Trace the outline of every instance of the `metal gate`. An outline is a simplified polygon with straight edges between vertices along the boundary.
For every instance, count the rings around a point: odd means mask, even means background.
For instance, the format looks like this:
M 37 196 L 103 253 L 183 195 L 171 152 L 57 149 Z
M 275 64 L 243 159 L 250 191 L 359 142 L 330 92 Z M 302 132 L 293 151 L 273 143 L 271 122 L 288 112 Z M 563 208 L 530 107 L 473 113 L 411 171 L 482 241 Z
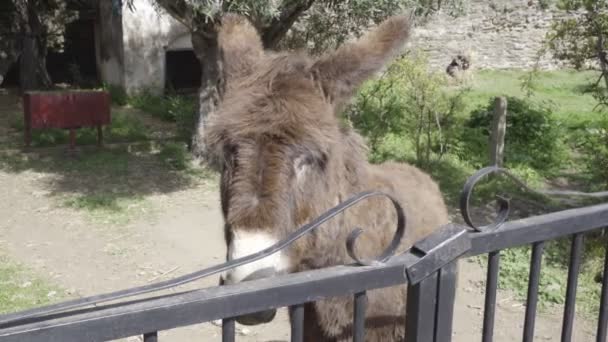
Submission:
M 489 173 L 506 171 L 487 167 L 471 177 L 465 186 L 461 203 L 461 211 L 469 227 L 452 224 L 446 225 L 402 254 L 393 255 L 405 228 L 405 219 L 399 205 L 393 201 L 400 219 L 393 242 L 376 260 L 359 260 L 350 248 L 359 231 L 354 231 L 347 245 L 355 263 L 346 265 L 221 286 L 137 299 L 131 297 L 173 287 L 260 259 L 280 250 L 358 202 L 373 196 L 387 196 L 376 192 L 362 193 L 344 202 L 295 232 L 285 240 L 255 254 L 170 280 L 136 288 L 74 300 L 31 310 L 0 316 L 0 341 L 102 341 L 143 334 L 145 342 L 157 341 L 157 331 L 223 319 L 222 341 L 235 341 L 235 317 L 275 308 L 289 307 L 291 314 L 291 341 L 303 341 L 304 304 L 332 297 L 351 295 L 354 301 L 353 341 L 365 341 L 366 291 L 398 285 L 407 286 L 406 342 L 451 341 L 454 301 L 456 291 L 457 261 L 462 258 L 489 253 L 482 341 L 492 341 L 493 337 L 500 250 L 532 244 L 532 254 L 524 328 L 522 332 L 523 341 L 533 341 L 542 253 L 546 241 L 568 236 L 572 238 L 568 283 L 562 328 L 562 341 L 571 341 L 575 308 L 577 280 L 585 234 L 608 226 L 608 203 L 563 211 L 507 222 L 509 208 L 507 200 L 499 199 L 497 221 L 481 228 L 474 225 L 469 214 L 469 197 L 477 181 Z M 597 336 L 597 342 L 606 342 L 608 314 L 608 245 L 606 247 Z M 602 197 L 607 193 L 596 193 L 588 196 Z

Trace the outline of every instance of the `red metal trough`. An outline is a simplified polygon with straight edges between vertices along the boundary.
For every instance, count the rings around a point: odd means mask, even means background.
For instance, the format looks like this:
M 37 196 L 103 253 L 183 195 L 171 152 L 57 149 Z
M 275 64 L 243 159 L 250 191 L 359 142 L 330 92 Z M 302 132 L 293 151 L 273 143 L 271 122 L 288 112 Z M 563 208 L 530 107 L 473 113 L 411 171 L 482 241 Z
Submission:
M 31 144 L 31 129 L 53 128 L 70 129 L 70 148 L 74 149 L 75 141 L 75 129 L 83 127 L 97 127 L 98 133 L 98 146 L 102 144 L 103 139 L 102 126 L 110 124 L 111 120 L 110 109 L 110 94 L 104 91 L 82 90 L 72 91 L 34 91 L 26 92 L 23 97 L 25 132 L 25 143 L 28 148 Z

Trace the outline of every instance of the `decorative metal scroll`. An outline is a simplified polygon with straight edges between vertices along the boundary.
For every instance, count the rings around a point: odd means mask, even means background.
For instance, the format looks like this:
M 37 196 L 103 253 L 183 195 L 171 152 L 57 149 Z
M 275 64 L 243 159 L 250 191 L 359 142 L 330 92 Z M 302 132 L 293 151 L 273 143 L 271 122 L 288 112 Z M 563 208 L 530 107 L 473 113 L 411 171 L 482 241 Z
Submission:
M 368 260 L 359 258 L 355 252 L 356 240 L 364 230 L 356 227 L 349 235 L 346 242 L 347 253 L 358 265 L 367 266 L 385 262 L 395 254 L 405 233 L 406 223 L 406 217 L 403 209 L 395 198 L 385 193 L 372 191 L 360 193 L 337 205 L 309 223 L 302 226 L 292 233 L 285 239 L 267 248 L 255 253 L 217 265 L 171 279 L 151 284 L 104 294 L 96 295 L 11 314 L 0 316 L 0 328 L 5 328 L 16 325 L 22 322 L 34 320 L 43 316 L 78 309 L 111 301 L 158 291 L 179 286 L 259 260 L 284 249 L 308 233 L 314 230 L 324 223 L 356 204 L 371 197 L 387 197 L 392 203 L 397 213 L 397 228 L 390 244 L 376 259 Z
M 471 218 L 470 199 L 474 189 L 481 179 L 491 174 L 497 174 L 504 175 L 508 178 L 516 183 L 521 189 L 545 198 L 558 197 L 576 197 L 593 198 L 597 199 L 602 198 L 608 198 L 608 191 L 588 193 L 584 192 L 574 191 L 538 190 L 530 188 L 526 183 L 515 176 L 506 169 L 495 166 L 490 166 L 481 169 L 471 176 L 466 182 L 461 193 L 460 200 L 460 208 L 461 214 L 466 224 L 478 232 L 493 230 L 499 228 L 508 218 L 510 211 L 510 200 L 504 196 L 496 196 L 497 206 L 497 214 L 493 222 L 484 226 L 478 226 L 474 224 Z

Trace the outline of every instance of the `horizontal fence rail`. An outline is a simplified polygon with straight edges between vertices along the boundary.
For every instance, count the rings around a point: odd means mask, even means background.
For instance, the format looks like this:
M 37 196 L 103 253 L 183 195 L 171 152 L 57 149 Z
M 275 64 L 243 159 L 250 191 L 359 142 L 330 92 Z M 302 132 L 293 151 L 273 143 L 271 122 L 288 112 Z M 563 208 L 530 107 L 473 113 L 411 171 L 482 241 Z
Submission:
M 357 295 L 360 310 L 364 310 L 364 291 L 398 285 L 408 284 L 408 267 L 425 265 L 424 269 L 418 267 L 416 272 L 410 273 L 417 278 L 426 278 L 417 272 L 425 272 L 427 276 L 434 273 L 466 251 L 458 248 L 449 260 L 444 259 L 446 255 L 442 247 L 453 250 L 452 245 L 441 242 L 437 249 L 421 256 L 420 252 L 410 252 L 393 257 L 385 263 L 369 266 L 349 265 L 291 274 L 262 279 L 231 285 L 227 285 L 163 296 L 140 301 L 106 305 L 92 309 L 85 309 L 81 312 L 50 315 L 31 323 L 21 324 L 0 330 L 0 340 L 4 342 L 23 341 L 61 341 L 106 340 L 144 334 L 152 331 L 165 330 L 223 318 L 243 315 L 270 309 L 296 305 L 331 297 L 350 295 Z M 457 226 L 447 226 L 447 230 L 454 231 Z M 437 257 L 440 252 L 444 257 Z
M 493 341 L 496 310 L 496 298 L 501 250 L 530 245 L 532 249 L 526 301 L 525 317 L 523 322 L 522 341 L 529 342 L 534 340 L 535 325 L 543 254 L 546 242 L 566 237 L 571 237 L 570 259 L 567 275 L 567 283 L 561 333 L 561 342 L 571 342 L 573 337 L 577 286 L 584 243 L 585 234 L 608 226 L 608 203 L 580 208 L 565 210 L 543 215 L 507 222 L 510 209 L 510 201 L 505 195 L 497 195 L 497 215 L 494 221 L 488 225 L 479 227 L 474 224 L 470 214 L 470 199 L 474 188 L 481 179 L 491 174 L 504 175 L 522 189 L 547 199 L 553 196 L 564 197 L 572 196 L 581 198 L 592 199 L 608 198 L 608 192 L 585 193 L 576 191 L 540 191 L 529 188 L 526 184 L 511 174 L 507 170 L 492 166 L 482 169 L 469 178 L 460 197 L 461 212 L 466 223 L 477 232 L 469 235 L 471 240 L 471 249 L 467 252 L 467 256 L 474 256 L 488 253 L 488 268 L 487 272 L 483 324 L 481 340 L 485 342 Z M 608 317 L 608 274 L 608 244 L 605 248 L 604 269 L 596 341 L 606 342 L 606 328 Z
M 102 341 L 139 335 L 147 342 L 157 342 L 159 331 L 222 319 L 222 341 L 234 341 L 236 317 L 284 307 L 290 308 L 291 341 L 302 341 L 305 333 L 305 304 L 327 298 L 349 296 L 353 299 L 352 341 L 366 341 L 365 322 L 369 291 L 398 285 L 407 286 L 406 341 L 411 342 L 447 342 L 452 340 L 453 313 L 457 282 L 457 264 L 459 259 L 489 253 L 482 335 L 483 342 L 493 341 L 501 250 L 528 245 L 532 246 L 527 303 L 522 335 L 522 341 L 533 341 L 539 285 L 545 241 L 571 236 L 571 244 L 566 301 L 563 312 L 562 341 L 572 341 L 578 275 L 584 246 L 584 234 L 608 226 L 608 203 L 566 210 L 507 222 L 510 208 L 508 197 L 497 197 L 498 210 L 495 222 L 478 228 L 472 221 L 469 204 L 473 188 L 484 176 L 494 173 L 506 175 L 527 189 L 524 184 L 502 169 L 492 167 L 481 170 L 470 178 L 465 185 L 461 199 L 462 214 L 469 227 L 452 224 L 445 225 L 401 254 L 394 255 L 406 229 L 405 215 L 399 204 L 391 197 L 379 192 L 361 193 L 342 203 L 293 233 L 287 239 L 257 253 L 203 270 L 151 285 L 98 295 L 7 315 L 0 316 L 0 342 L 27 341 L 38 342 Z M 183 284 L 257 260 L 279 251 L 355 204 L 372 196 L 387 196 L 394 206 L 397 216 L 397 228 L 390 244 L 375 260 L 362 260 L 354 253 L 356 240 L 363 230 L 354 229 L 345 243 L 353 264 L 265 278 L 239 283 L 139 299 L 132 297 Z M 597 341 L 606 342 L 608 311 L 608 245 L 606 251 L 597 336 Z M 605 193 L 585 194 L 576 192 L 576 196 L 602 197 Z M 545 195 L 561 195 L 556 192 L 535 192 Z

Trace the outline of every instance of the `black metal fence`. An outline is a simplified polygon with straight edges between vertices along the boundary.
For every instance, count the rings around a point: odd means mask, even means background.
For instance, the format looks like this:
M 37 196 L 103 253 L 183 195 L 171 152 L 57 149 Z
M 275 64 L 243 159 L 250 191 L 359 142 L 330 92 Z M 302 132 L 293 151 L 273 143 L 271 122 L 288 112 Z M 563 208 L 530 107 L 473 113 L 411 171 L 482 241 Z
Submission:
M 562 328 L 562 341 L 571 341 L 576 300 L 576 290 L 585 234 L 608 226 L 608 203 L 563 211 L 507 222 L 508 201 L 499 200 L 498 218 L 495 223 L 484 227 L 476 227 L 469 216 L 468 199 L 476 182 L 484 175 L 497 171 L 487 169 L 473 176 L 465 186 L 461 209 L 468 227 L 451 224 L 440 228 L 432 235 L 417 243 L 406 253 L 392 256 L 406 226 L 399 205 L 394 203 L 400 218 L 393 244 L 375 261 L 361 261 L 350 251 L 356 263 L 348 265 L 279 276 L 236 284 L 118 302 L 122 298 L 168 288 L 260 259 L 283 248 L 359 201 L 380 193 L 366 193 L 355 196 L 294 233 L 287 240 L 253 255 L 168 281 L 113 293 L 89 297 L 8 315 L 0 316 L 0 341 L 101 341 L 139 335 L 147 342 L 156 341 L 158 331 L 170 329 L 223 318 L 222 341 L 235 341 L 235 317 L 274 308 L 289 307 L 291 311 L 291 341 L 303 341 L 304 304 L 326 298 L 349 295 L 354 297 L 353 341 L 365 341 L 366 292 L 374 289 L 407 284 L 406 342 L 451 341 L 458 259 L 489 253 L 482 341 L 493 341 L 500 250 L 532 244 L 528 293 L 522 341 L 533 341 L 542 254 L 546 241 L 570 236 L 572 240 L 566 299 Z M 608 246 L 606 246 L 597 337 L 598 342 L 606 342 L 608 315 Z M 355 231 L 349 240 L 349 251 L 359 231 Z

